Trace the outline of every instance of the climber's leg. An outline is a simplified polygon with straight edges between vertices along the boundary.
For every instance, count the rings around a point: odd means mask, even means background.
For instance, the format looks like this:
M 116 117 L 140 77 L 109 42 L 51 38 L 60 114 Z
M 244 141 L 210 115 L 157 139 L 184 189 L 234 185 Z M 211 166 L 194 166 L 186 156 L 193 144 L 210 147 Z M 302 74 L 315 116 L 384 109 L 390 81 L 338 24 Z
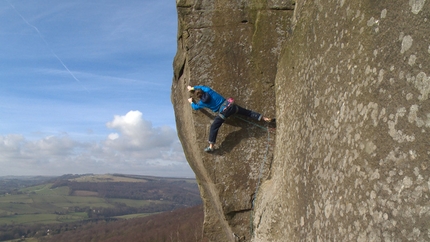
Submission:
M 267 122 L 270 122 L 274 120 L 274 119 L 269 118 L 265 117 L 261 114 L 247 109 L 241 107 L 237 105 L 236 105 L 238 109 L 237 114 L 238 114 L 249 117 L 256 120 L 260 121 L 262 119 Z
M 219 129 L 224 122 L 225 120 L 219 116 L 216 116 L 210 128 L 209 139 L 210 148 L 211 147 L 215 144 L 217 136 Z
M 256 120 L 260 121 L 263 117 L 262 115 L 258 113 L 241 107 L 237 105 L 236 106 L 238 107 L 238 111 L 237 114 L 238 114 L 249 117 Z

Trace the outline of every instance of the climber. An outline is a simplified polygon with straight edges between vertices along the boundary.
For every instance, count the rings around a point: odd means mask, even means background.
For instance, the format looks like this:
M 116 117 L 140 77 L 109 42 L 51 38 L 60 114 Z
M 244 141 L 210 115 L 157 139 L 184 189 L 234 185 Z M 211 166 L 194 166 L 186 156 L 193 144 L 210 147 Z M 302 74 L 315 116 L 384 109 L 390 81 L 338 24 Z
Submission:
M 193 86 L 195 87 L 187 86 L 189 92 L 193 93 L 199 99 L 197 102 L 193 102 L 193 98 L 189 98 L 188 100 L 194 110 L 198 110 L 202 108 L 207 108 L 218 114 L 215 118 L 210 128 L 209 139 L 209 146 L 204 149 L 205 152 L 211 152 L 213 151 L 219 129 L 226 119 L 232 115 L 237 114 L 243 115 L 259 121 L 262 119 L 267 122 L 272 122 L 275 120 L 270 118 L 264 117 L 260 114 L 250 110 L 241 107 L 235 104 L 233 98 L 226 99 L 222 96 L 210 88 L 206 86 Z

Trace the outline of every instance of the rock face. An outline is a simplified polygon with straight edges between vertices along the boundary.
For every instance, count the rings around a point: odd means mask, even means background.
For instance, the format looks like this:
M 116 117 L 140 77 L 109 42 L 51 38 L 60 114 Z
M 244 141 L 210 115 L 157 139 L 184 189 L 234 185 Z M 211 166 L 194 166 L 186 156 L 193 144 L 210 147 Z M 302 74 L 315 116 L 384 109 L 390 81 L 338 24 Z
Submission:
M 178 0 L 177 4 L 179 17 L 178 50 L 174 63 L 174 77 L 172 93 L 178 132 L 188 160 L 196 174 L 205 206 L 204 234 L 213 241 L 430 241 L 430 225 L 430 99 L 430 2 L 422 0 L 347 1 L 343 0 L 311 1 L 214 1 Z M 214 154 L 203 153 L 213 113 L 201 111 L 192 111 L 187 101 L 188 95 L 186 85 L 208 85 L 225 96 L 234 96 L 239 105 L 277 118 L 276 132 L 262 124 L 244 119 L 232 118 L 222 126 Z
M 187 85 L 207 85 L 226 97 L 234 97 L 238 105 L 261 113 L 270 117 L 275 117 L 275 82 L 278 58 L 291 26 L 292 4 L 282 4 L 275 1 L 271 3 L 261 3 L 257 1 L 227 1 L 178 1 L 177 6 L 179 18 L 178 49 L 174 64 L 175 77 L 172 88 L 172 96 L 177 122 L 177 129 L 188 160 L 196 175 L 200 188 L 205 207 L 205 216 L 204 233 L 213 241 L 233 241 L 238 238 L 248 241 L 251 237 L 252 202 L 260 180 L 268 177 L 273 156 L 275 132 L 264 123 L 248 119 L 230 118 L 222 126 L 219 133 L 215 152 L 207 155 L 203 150 L 207 145 L 209 127 L 215 115 L 209 111 L 192 111 L 188 102 L 189 95 Z

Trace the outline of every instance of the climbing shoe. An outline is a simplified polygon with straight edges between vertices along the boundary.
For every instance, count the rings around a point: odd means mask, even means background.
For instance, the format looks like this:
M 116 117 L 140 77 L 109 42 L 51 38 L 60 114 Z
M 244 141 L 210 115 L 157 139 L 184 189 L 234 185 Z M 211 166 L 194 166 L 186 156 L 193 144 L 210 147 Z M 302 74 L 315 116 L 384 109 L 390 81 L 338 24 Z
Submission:
M 208 153 L 213 151 L 214 149 L 210 147 L 206 147 L 204 150 L 205 152 L 209 152 Z
M 276 120 L 274 117 L 273 119 L 271 118 L 264 117 L 263 120 L 269 123 L 276 122 Z

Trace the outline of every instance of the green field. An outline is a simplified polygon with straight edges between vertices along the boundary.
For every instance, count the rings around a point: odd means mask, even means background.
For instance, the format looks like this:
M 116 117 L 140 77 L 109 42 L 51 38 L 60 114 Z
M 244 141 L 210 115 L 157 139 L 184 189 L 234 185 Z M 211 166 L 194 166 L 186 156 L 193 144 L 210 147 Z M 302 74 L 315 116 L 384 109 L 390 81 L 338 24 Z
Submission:
M 115 203 L 123 203 L 127 205 L 127 206 L 134 207 L 140 207 L 149 205 L 151 203 L 158 203 L 156 204 L 167 203 L 162 201 L 156 200 L 141 200 L 123 199 L 108 199 L 108 201 Z
M 139 207 L 148 205 L 152 202 L 159 203 L 163 201 L 153 201 L 122 199 L 107 199 L 91 196 L 87 197 L 83 196 L 69 196 L 69 187 L 61 187 L 54 189 L 50 188 L 52 184 L 45 184 L 43 185 L 25 188 L 20 190 L 21 194 L 12 195 L 8 194 L 4 195 L 0 195 L 0 224 L 21 224 L 42 223 L 46 224 L 55 223 L 71 222 L 83 220 L 88 218 L 86 212 L 72 212 L 70 208 L 80 207 L 78 208 L 109 207 L 113 207 L 112 203 L 123 203 L 131 207 Z
M 149 213 L 151 214 L 145 213 L 140 213 L 138 214 L 134 214 L 119 216 L 114 217 L 114 218 L 125 219 L 139 218 L 144 217 L 155 214 L 156 213 Z
M 158 178 L 149 176 L 112 174 L 100 175 L 73 175 L 69 174 L 56 179 L 48 178 L 26 178 L 20 179 L 7 177 L 0 179 L 1 183 L 0 208 L 0 225 L 24 225 L 70 223 L 89 219 L 112 218 L 125 219 L 146 216 L 157 212 L 170 210 L 179 206 L 189 206 L 201 201 L 195 179 L 165 178 Z

